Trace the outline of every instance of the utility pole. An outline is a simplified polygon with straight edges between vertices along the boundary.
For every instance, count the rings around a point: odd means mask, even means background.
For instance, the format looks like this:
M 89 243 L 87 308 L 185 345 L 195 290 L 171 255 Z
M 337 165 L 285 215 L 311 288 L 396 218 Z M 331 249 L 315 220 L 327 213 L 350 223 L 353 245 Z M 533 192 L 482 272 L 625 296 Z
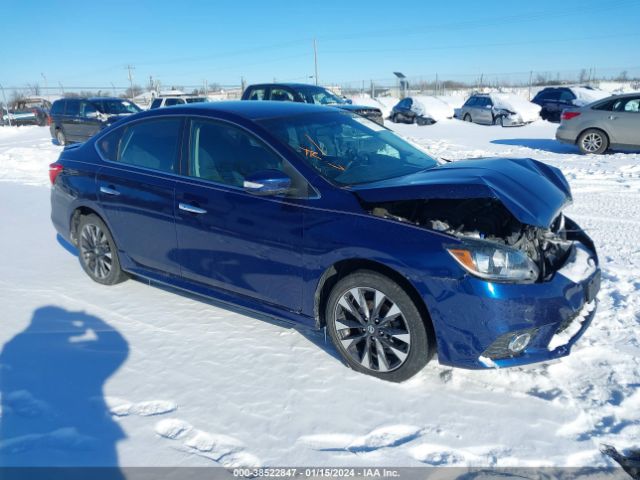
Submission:
M 114 84 L 112 83 L 114 82 L 110 82 L 110 83 L 112 87 L 113 95 L 114 97 L 118 96 L 116 94 L 116 89 Z
M 315 80 L 315 84 L 318 85 L 319 84 L 318 77 L 318 72 L 317 53 L 317 43 L 315 37 L 313 41 L 314 57 L 314 64 L 315 74 L 314 76 Z
M 64 88 L 61 82 L 58 82 L 61 92 L 62 96 L 66 95 L 65 94 Z
M 135 69 L 135 67 L 131 65 L 128 65 L 125 67 L 128 71 L 128 77 L 130 84 L 130 89 L 131 99 L 132 101 L 134 96 L 133 93 L 133 84 L 132 79 L 133 79 L 131 71 L 134 69 Z
M 532 77 L 533 71 L 530 71 L 529 80 L 529 96 L 528 100 L 531 101 L 532 96 L 531 98 L 532 81 Z
M 11 118 L 9 114 L 8 105 L 6 99 L 5 92 L 3 87 L 0 83 L 0 89 L 2 92 L 4 109 L 6 109 L 7 115 L 7 119 L 9 123 L 9 126 L 12 126 L 11 122 Z M 3 116 L 1 110 L 0 112 L 0 118 Z
M 44 73 L 41 73 L 41 75 L 44 80 L 45 84 L 45 88 L 44 88 L 47 93 L 48 93 L 48 84 L 46 76 L 45 77 Z

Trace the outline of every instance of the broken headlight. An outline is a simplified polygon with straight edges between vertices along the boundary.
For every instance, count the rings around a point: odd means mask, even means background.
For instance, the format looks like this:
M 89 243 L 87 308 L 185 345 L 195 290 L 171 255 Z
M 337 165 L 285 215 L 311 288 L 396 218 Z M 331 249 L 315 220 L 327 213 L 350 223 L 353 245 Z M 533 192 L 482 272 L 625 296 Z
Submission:
M 446 249 L 460 265 L 471 274 L 486 280 L 509 282 L 535 282 L 539 276 L 539 269 L 532 259 L 525 253 L 518 250 L 506 247 L 484 243 L 469 243 L 451 247 Z

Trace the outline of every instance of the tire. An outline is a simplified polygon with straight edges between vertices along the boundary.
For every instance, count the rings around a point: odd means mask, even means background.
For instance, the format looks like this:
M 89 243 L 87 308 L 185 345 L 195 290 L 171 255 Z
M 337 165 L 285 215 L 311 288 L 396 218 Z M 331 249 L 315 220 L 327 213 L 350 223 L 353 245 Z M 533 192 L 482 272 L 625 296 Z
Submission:
M 400 382 L 408 379 L 420 371 L 428 362 L 433 354 L 427 328 L 418 308 L 403 288 L 388 278 L 376 272 L 365 270 L 359 270 L 338 281 L 332 290 L 325 306 L 325 317 L 328 331 L 332 341 L 344 360 L 353 370 L 392 382 Z M 366 304 L 366 311 L 360 308 L 361 304 Z M 392 311 L 388 321 L 385 317 Z
M 61 146 L 65 146 L 66 144 L 66 137 L 62 129 L 58 129 L 57 131 L 56 129 L 56 141 L 57 139 L 59 145 Z
M 468 113 L 466 113 L 463 118 L 464 121 L 468 122 L 472 122 L 472 118 L 470 114 Z
M 391 121 L 394 123 L 399 123 L 398 116 L 398 114 L 393 114 L 391 118 Z
M 502 127 L 504 126 L 504 122 L 503 124 L 504 119 L 502 116 L 498 116 L 494 118 L 494 125 L 498 125 Z
M 583 154 L 602 154 L 609 148 L 609 141 L 607 135 L 602 130 L 596 129 L 589 129 L 581 133 L 577 142 L 578 147 Z
M 127 275 L 121 268 L 116 246 L 112 236 L 104 222 L 95 213 L 81 217 L 77 234 L 80 264 L 89 277 L 96 282 L 105 285 L 114 285 L 128 279 Z
M 416 117 L 416 122 L 418 126 L 424 126 L 429 124 L 426 119 L 425 119 L 421 117 Z

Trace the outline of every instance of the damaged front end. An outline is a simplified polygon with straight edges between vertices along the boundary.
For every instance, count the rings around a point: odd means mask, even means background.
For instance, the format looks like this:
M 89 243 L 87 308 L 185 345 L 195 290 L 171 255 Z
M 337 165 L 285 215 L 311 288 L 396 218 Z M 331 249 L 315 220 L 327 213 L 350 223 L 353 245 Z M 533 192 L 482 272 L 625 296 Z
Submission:
M 461 265 L 471 273 L 482 278 L 496 280 L 534 282 L 547 280 L 564 264 L 570 255 L 575 241 L 574 229 L 578 227 L 571 222 L 571 229 L 562 213 L 558 214 L 548 228 L 524 224 L 515 218 L 498 199 L 491 198 L 473 198 L 469 199 L 428 199 L 395 201 L 364 205 L 365 209 L 376 216 L 411 224 L 447 234 L 463 241 L 463 247 L 447 249 Z M 522 275 L 509 277 L 508 269 L 516 270 L 519 261 Z

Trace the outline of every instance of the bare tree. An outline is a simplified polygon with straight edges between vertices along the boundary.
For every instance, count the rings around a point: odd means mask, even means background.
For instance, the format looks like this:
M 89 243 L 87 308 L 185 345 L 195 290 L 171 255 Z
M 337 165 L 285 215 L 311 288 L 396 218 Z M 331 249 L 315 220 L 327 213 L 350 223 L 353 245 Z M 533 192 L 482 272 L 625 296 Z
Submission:
M 589 79 L 589 74 L 587 70 L 583 68 L 583 69 L 580 70 L 579 75 L 579 80 L 578 78 L 579 83 L 584 83 L 588 81 Z
M 133 86 L 126 89 L 124 94 L 122 95 L 126 98 L 133 98 L 138 95 L 142 94 L 144 91 L 142 87 L 138 85 L 134 84 Z

